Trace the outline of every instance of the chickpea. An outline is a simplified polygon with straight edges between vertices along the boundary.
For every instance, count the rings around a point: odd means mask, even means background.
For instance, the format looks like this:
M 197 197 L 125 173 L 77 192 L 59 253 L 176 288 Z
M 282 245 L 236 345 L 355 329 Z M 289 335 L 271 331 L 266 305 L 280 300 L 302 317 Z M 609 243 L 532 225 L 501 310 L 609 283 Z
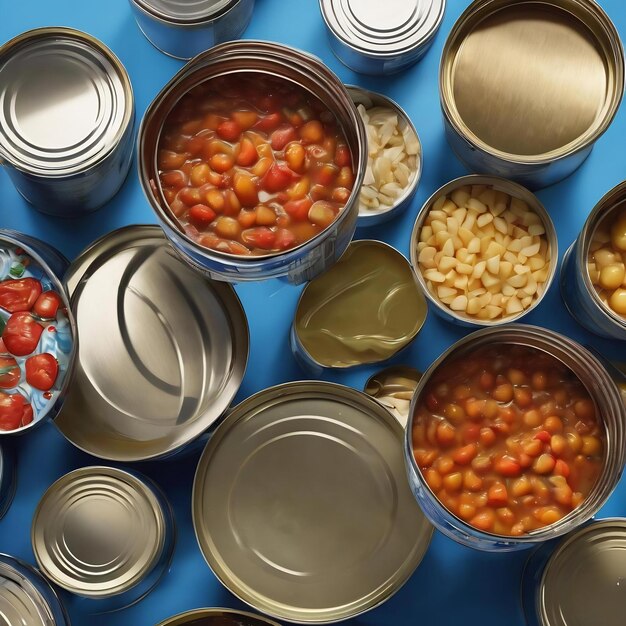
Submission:
M 626 251 L 626 210 L 622 210 L 620 214 L 614 223 L 611 229 L 611 242 L 614 247 L 615 248 L 622 251 Z
M 626 316 L 626 289 L 617 289 L 613 293 L 609 299 L 609 304 L 612 309 L 617 313 L 622 316 Z
M 602 288 L 609 290 L 614 290 L 621 286 L 626 273 L 626 269 L 624 265 L 620 263 L 616 263 L 601 268 L 599 279 L 599 283 Z

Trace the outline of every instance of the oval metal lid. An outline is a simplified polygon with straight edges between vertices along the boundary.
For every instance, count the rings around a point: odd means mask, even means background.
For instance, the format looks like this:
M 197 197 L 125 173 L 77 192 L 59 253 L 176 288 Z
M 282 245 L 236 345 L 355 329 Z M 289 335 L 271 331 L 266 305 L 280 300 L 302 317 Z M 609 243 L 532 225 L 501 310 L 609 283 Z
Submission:
M 25 171 L 44 175 L 67 175 L 87 168 L 102 159 L 116 146 L 131 118 L 133 109 L 133 97 L 128 75 L 119 61 L 101 42 L 82 32 L 64 28 L 43 28 L 27 32 L 6 43 L 0 51 L 0 153 L 14 166 Z
M 490 3 L 482 2 L 478 8 L 470 7 L 457 23 L 444 49 L 441 74 L 442 99 L 449 108 L 453 122 L 479 146 L 491 153 L 524 162 L 545 161 L 584 145 L 607 127 L 621 100 L 623 89 L 623 55 L 617 33 L 606 15 L 594 3 L 496 0 Z M 609 58 L 613 55 L 620 59 L 618 66 Z M 592 13 L 595 26 L 590 26 Z
M 194 483 L 192 507 L 197 538 L 208 565 L 227 588 L 244 601 L 272 617 L 303 623 L 324 623 L 345 619 L 379 605 L 400 587 L 419 564 L 429 544 L 432 529 L 412 495 L 407 482 L 402 451 L 403 428 L 382 406 L 356 390 L 326 382 L 295 382 L 264 390 L 239 404 L 213 434 L 200 460 Z
M 194 23 L 216 18 L 236 4 L 240 0 L 134 0 L 135 3 L 149 13 L 165 21 L 179 23 Z
M 70 472 L 52 484 L 40 501 L 33 517 L 31 535 L 33 550 L 40 568 L 52 581 L 71 592 L 90 597 L 107 597 L 125 591 L 138 583 L 159 559 L 165 540 L 165 519 L 163 511 L 154 493 L 140 480 L 128 473 L 114 468 L 100 467 L 87 467 Z
M 547 564 L 542 578 L 539 603 L 542 623 L 547 626 L 623 626 L 626 606 L 626 519 L 616 518 L 594 522 L 569 536 L 559 545 Z
M 327 25 L 338 38 L 346 44 L 371 56 L 393 56 L 419 47 L 434 35 L 443 18 L 446 0 L 320 0 L 321 13 Z
M 76 446 L 97 457 L 117 461 L 138 461 L 165 455 L 190 442 L 210 427 L 228 407 L 239 388 L 246 368 L 249 338 L 245 313 L 231 285 L 205 279 L 180 259 L 157 226 L 131 226 L 110 233 L 93 244 L 72 263 L 65 278 L 79 332 L 79 350 L 74 377 L 62 410 L 54 422 L 64 436 Z

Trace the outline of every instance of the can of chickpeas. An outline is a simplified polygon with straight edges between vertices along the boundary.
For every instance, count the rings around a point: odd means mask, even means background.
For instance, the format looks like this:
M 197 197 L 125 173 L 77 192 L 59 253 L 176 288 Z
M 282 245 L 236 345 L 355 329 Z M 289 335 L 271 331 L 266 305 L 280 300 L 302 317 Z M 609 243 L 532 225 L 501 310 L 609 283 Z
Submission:
M 560 276 L 560 284 L 562 297 L 571 315 L 588 330 L 600 336 L 626 341 L 626 182 L 622 182 L 607 193 L 592 210 L 576 240 L 565 253 Z
M 595 142 L 609 127 L 619 107 L 624 92 L 624 53 L 618 32 L 602 8 L 591 0 L 476 0 L 463 13 L 452 28 L 443 51 L 439 77 L 440 97 L 447 139 L 456 155 L 473 171 L 498 175 L 517 181 L 532 189 L 544 187 L 565 178 L 580 166 L 590 153 Z

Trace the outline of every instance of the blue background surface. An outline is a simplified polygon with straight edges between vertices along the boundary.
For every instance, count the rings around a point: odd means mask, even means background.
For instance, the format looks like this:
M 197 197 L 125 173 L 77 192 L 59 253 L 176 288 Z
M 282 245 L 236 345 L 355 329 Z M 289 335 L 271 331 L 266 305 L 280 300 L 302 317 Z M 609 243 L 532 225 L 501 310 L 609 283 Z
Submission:
M 444 20 L 431 49 L 419 64 L 402 73 L 388 78 L 360 76 L 347 69 L 331 54 L 316 0 L 257 0 L 254 17 L 244 37 L 277 41 L 307 50 L 321 57 L 345 82 L 355 83 L 391 96 L 406 109 L 418 130 L 423 145 L 424 167 L 419 189 L 408 212 L 389 225 L 358 230 L 357 237 L 384 239 L 408 256 L 409 235 L 416 214 L 425 199 L 442 184 L 467 172 L 446 145 L 440 113 L 437 80 L 441 48 L 452 25 L 469 1 L 449 0 Z M 444 626 L 464 624 L 487 626 L 523 626 L 519 601 L 520 576 L 527 554 L 485 554 L 459 546 L 436 532 L 426 557 L 408 583 L 383 606 L 347 623 L 364 625 L 421 624 Z M 194 455 L 183 460 L 135 466 L 162 486 L 176 509 L 178 541 L 171 570 L 149 597 L 127 610 L 108 616 L 88 617 L 78 608 L 71 609 L 74 626 L 150 626 L 175 613 L 202 606 L 244 607 L 215 579 L 199 552 L 193 532 L 190 510 L 192 480 L 198 456 Z M 134 89 L 138 122 L 150 101 L 183 63 L 157 52 L 138 30 L 126 0 L 27 0 L 0 0 L 0 43 L 30 28 L 60 24 L 84 30 L 102 40 L 118 55 L 130 74 Z M 80 219 L 64 220 L 42 215 L 26 203 L 13 188 L 6 174 L 0 171 L 0 226 L 39 236 L 73 259 L 87 244 L 112 229 L 128 224 L 156 222 L 141 191 L 134 165 L 120 193 L 104 209 Z M 289 350 L 288 331 L 300 289 L 273 281 L 236 286 L 248 316 L 251 333 L 250 361 L 238 400 L 268 386 L 307 377 L 297 366 Z M 34 563 L 29 539 L 31 518 L 38 500 L 52 482 L 73 468 L 99 461 L 72 448 L 50 423 L 23 437 L 16 444 L 19 457 L 19 486 L 13 506 L 0 524 L 0 550 Z M 598 142 L 586 164 L 568 179 L 538 193 L 556 223 L 561 254 L 574 240 L 593 206 L 605 192 L 625 178 L 626 109 L 623 105 L 610 129 Z M 626 343 L 611 342 L 589 335 L 568 316 L 555 283 L 540 306 L 525 318 L 526 322 L 546 326 L 593 346 L 609 357 L 626 359 Z M 417 340 L 393 362 L 409 364 L 423 370 L 445 349 L 468 331 L 454 327 L 431 315 Z M 324 378 L 360 388 L 377 367 L 328 374 Z M 599 516 L 626 516 L 626 483 L 624 479 Z M 621 0 L 600 1 L 626 40 L 626 13 Z

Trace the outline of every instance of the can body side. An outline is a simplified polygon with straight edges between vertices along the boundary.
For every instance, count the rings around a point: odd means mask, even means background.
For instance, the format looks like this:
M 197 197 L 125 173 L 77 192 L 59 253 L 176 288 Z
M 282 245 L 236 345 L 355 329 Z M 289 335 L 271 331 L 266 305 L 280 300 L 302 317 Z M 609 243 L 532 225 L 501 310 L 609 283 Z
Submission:
M 16 491 L 16 466 L 14 454 L 12 447 L 6 446 L 0 447 L 0 520 L 5 515 L 10 506 Z

